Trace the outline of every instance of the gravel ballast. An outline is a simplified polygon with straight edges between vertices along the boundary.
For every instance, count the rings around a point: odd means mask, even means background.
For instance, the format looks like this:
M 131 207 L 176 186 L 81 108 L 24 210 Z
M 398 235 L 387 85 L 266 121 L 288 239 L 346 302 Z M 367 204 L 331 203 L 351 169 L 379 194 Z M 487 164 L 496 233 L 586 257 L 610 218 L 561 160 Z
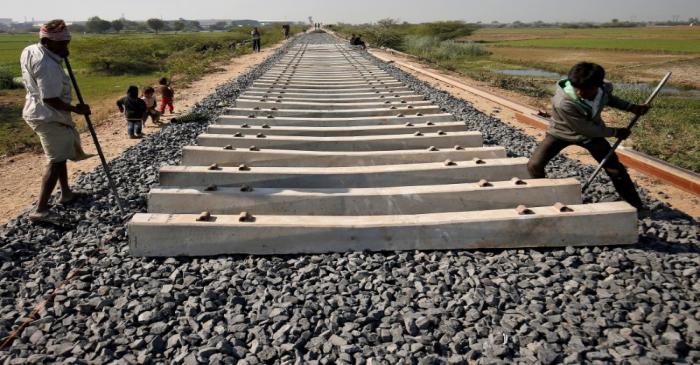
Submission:
M 213 363 L 265 364 L 270 363 L 381 363 L 385 364 L 508 363 L 700 363 L 700 223 L 642 193 L 646 202 L 655 209 L 653 216 L 640 222 L 640 243 L 635 246 L 547 249 L 423 252 L 352 253 L 296 256 L 143 259 L 129 256 L 125 221 L 112 202 L 101 168 L 77 178 L 76 187 L 98 191 L 97 195 L 66 208 L 55 208 L 69 223 L 64 227 L 41 227 L 30 224 L 24 213 L 0 229 L 0 338 L 6 337 L 23 322 L 38 303 L 60 289 L 9 347 L 0 352 L 0 364 L 53 363 L 182 364 Z M 316 33 L 298 37 L 251 71 L 227 83 L 192 109 L 198 116 L 172 124 L 129 149 L 110 164 L 130 213 L 146 211 L 146 193 L 157 183 L 159 166 L 178 164 L 182 146 L 192 144 L 208 123 L 296 42 L 332 42 L 331 36 Z M 469 105 L 365 53 L 361 53 L 410 87 L 483 133 L 487 143 L 505 146 L 511 156 L 529 156 L 537 141 Z M 549 176 L 586 178 L 594 168 L 559 156 L 548 167 Z M 618 199 L 607 177 L 602 175 L 584 196 L 586 203 Z

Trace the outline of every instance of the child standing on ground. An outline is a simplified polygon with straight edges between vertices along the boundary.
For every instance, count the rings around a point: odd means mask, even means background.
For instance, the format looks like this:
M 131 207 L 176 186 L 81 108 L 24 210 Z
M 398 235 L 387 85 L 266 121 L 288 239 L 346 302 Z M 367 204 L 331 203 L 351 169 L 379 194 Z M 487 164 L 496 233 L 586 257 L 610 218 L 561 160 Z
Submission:
M 147 109 L 143 121 L 144 127 L 149 116 L 151 119 L 154 124 L 160 124 L 159 117 L 160 119 L 160 113 L 157 109 L 157 100 L 155 94 L 155 89 L 149 85 L 148 87 L 144 88 L 142 99 L 146 105 Z
M 169 108 L 170 114 L 174 114 L 173 98 L 174 100 L 174 90 L 171 86 L 167 78 L 164 77 L 159 80 L 159 86 L 158 90 L 161 96 L 161 104 L 159 109 L 160 115 L 164 114 L 166 106 Z
M 139 91 L 138 87 L 132 85 L 128 88 L 126 96 L 118 100 L 116 103 L 120 111 L 124 114 L 127 121 L 129 138 L 133 139 L 142 137 L 142 122 L 146 113 L 147 108 L 145 102 L 138 97 Z

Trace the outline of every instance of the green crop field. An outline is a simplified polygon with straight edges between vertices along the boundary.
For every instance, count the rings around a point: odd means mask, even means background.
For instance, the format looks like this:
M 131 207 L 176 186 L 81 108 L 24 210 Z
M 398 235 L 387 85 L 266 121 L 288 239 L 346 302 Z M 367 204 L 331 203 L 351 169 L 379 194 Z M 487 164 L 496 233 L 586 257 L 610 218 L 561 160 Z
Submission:
M 650 40 L 654 39 L 669 40 L 671 39 L 693 41 L 691 40 L 700 40 L 700 28 L 684 26 L 675 26 L 673 27 L 634 27 L 626 28 L 622 27 L 614 28 L 583 28 L 579 29 L 563 28 L 482 28 L 475 32 L 471 35 L 462 39 L 470 39 L 468 40 L 491 42 L 530 39 L 566 39 L 570 40 L 583 38 L 594 39 L 610 39 L 614 40 L 621 39 L 637 39 Z
M 657 53 L 669 52 L 688 53 L 700 53 L 700 40 L 690 39 L 686 40 L 672 39 L 598 39 L 594 38 L 572 39 L 544 38 L 546 39 L 534 39 L 496 42 L 495 46 L 528 47 L 561 48 L 600 49 L 616 50 L 645 51 Z
M 37 41 L 37 37 L 34 35 L 29 35 L 25 34 L 17 35 L 0 34 L 0 67 L 9 68 L 14 74 L 19 75 L 20 71 L 19 62 L 19 56 L 23 48 Z
M 649 27 L 627 28 L 598 28 L 576 29 L 552 28 L 482 28 L 471 35 L 462 39 L 483 43 L 495 46 L 516 47 L 571 48 L 640 51 L 659 53 L 667 52 L 688 53 L 700 53 L 700 28 L 687 27 Z

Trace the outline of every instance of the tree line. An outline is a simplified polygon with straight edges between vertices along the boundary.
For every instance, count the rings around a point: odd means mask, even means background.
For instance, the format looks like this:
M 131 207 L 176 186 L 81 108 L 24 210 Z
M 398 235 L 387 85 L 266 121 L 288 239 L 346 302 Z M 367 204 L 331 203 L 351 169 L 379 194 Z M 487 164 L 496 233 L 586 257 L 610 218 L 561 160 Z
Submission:
M 95 33 L 99 34 L 110 33 L 119 33 L 123 31 L 145 32 L 150 31 L 157 33 L 164 31 L 201 31 L 203 28 L 198 21 L 188 20 L 180 18 L 174 21 L 166 21 L 156 18 L 151 18 L 143 22 L 134 21 L 123 19 L 119 19 L 111 21 L 105 20 L 97 16 L 89 18 L 84 24 L 77 23 L 70 26 L 73 32 Z

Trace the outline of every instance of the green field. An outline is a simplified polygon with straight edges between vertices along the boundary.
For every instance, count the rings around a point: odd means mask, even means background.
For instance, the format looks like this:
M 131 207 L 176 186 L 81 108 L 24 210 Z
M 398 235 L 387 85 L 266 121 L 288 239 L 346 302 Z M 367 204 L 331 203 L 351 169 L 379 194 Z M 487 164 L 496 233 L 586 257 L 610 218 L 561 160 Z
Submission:
M 666 52 L 700 54 L 700 28 L 680 27 L 641 27 L 639 28 L 602 28 L 580 29 L 545 28 L 484 28 L 463 39 L 496 46 L 512 47 L 568 48 L 637 51 L 660 53 Z
M 481 28 L 476 32 L 464 39 L 492 42 L 529 39 L 566 39 L 571 40 L 584 38 L 606 40 L 631 39 L 657 40 L 681 40 L 691 42 L 695 40 L 700 40 L 700 29 L 696 27 L 681 26 L 665 27 L 653 27 L 583 28 L 579 29 L 548 27 L 549 28 Z
M 93 106 L 94 119 L 97 124 L 114 110 L 113 102 L 124 93 L 129 85 L 143 86 L 156 84 L 161 76 L 172 78 L 175 88 L 182 88 L 190 82 L 215 69 L 212 65 L 233 57 L 252 52 L 249 45 L 229 49 L 229 44 L 249 39 L 250 28 L 244 27 L 230 32 L 217 32 L 142 34 L 75 35 L 71 43 L 71 62 L 79 81 L 85 100 Z M 0 156 L 36 148 L 38 141 L 32 132 L 21 119 L 21 111 L 24 95 L 23 89 L 0 90 Z M 37 42 L 37 36 L 26 34 L 0 34 L 0 68 L 10 70 L 13 76 L 20 76 L 19 58 L 22 50 L 28 45 Z M 282 31 L 276 26 L 261 27 L 263 48 L 282 40 Z M 292 33 L 298 33 L 304 29 L 300 26 L 292 26 Z
M 14 74 L 19 75 L 20 71 L 19 62 L 19 56 L 23 48 L 37 41 L 36 36 L 23 34 L 17 35 L 0 34 L 0 67 L 4 67 L 10 69 Z
M 540 39 L 509 41 L 497 42 L 496 46 L 519 47 L 567 48 L 592 49 L 622 50 L 633 51 L 667 52 L 688 53 L 700 53 L 700 41 L 696 40 L 683 40 L 669 39 L 665 40 L 625 39 L 607 39 L 586 38 L 582 39 Z

